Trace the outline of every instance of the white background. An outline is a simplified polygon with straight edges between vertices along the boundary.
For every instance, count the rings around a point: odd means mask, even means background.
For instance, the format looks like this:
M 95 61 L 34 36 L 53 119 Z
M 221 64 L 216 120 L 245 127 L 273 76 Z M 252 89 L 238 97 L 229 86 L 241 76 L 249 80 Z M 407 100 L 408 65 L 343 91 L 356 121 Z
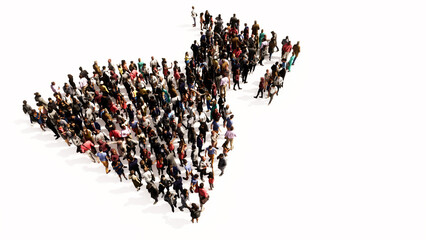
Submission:
M 215 239 L 225 237 L 277 239 L 425 239 L 426 210 L 425 175 L 425 87 L 424 60 L 425 52 L 424 15 L 422 1 L 255 1 L 43 1 L 5 1 L 0 4 L 2 90 L 2 170 L 0 176 L 0 239 L 73 239 L 80 238 L 113 239 L 167 238 L 180 239 L 188 238 Z M 199 38 L 199 31 L 191 26 L 190 10 L 193 4 L 199 12 L 207 10 L 215 16 L 220 13 L 227 22 L 234 12 L 242 23 L 252 24 L 255 19 L 268 35 L 274 29 L 280 41 L 287 34 L 293 42 L 300 41 L 301 52 L 278 97 L 268 107 L 266 100 L 251 98 L 256 92 L 259 78 L 271 62 L 256 71 L 243 86 L 243 91 L 231 92 L 228 100 L 235 115 L 236 134 L 235 149 L 230 155 L 228 168 L 224 176 L 216 178 L 216 186 L 198 224 L 192 224 L 188 212 L 171 213 L 169 206 L 162 200 L 154 207 L 145 189 L 137 193 L 130 182 L 120 183 L 114 172 L 106 176 L 102 167 L 77 154 L 62 141 L 55 141 L 51 132 L 42 132 L 37 125 L 31 126 L 27 117 L 21 111 L 22 100 L 26 99 L 34 106 L 33 92 L 39 91 L 46 100 L 51 95 L 50 82 L 55 81 L 62 86 L 70 72 L 76 79 L 79 65 L 90 71 L 94 59 L 103 67 L 109 57 L 116 63 L 123 59 L 136 61 L 140 57 L 147 62 L 150 56 L 182 61 L 193 40 Z

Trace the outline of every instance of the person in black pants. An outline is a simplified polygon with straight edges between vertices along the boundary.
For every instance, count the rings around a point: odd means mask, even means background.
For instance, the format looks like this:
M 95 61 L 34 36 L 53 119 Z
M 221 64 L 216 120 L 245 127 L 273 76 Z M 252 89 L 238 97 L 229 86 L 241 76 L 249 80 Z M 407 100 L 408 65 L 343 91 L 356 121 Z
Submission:
M 253 97 L 256 98 L 260 95 L 258 94 L 261 94 L 260 98 L 263 98 L 263 94 L 265 82 L 264 76 L 263 78 L 262 76 L 259 84 L 259 89 L 256 96 Z
M 55 136 L 55 140 L 59 138 L 60 136 L 54 124 L 54 123 L 47 115 L 43 114 L 42 116 L 43 120 L 46 124 L 46 126 L 54 132 Z
M 158 201 L 159 191 L 157 187 L 154 183 L 150 182 L 148 182 L 146 188 L 150 194 L 153 199 L 155 200 L 153 204 L 156 204 Z
M 174 208 L 177 207 L 177 199 L 176 194 L 169 191 L 168 190 L 164 198 L 164 200 L 171 206 L 172 210 L 172 212 L 174 212 Z

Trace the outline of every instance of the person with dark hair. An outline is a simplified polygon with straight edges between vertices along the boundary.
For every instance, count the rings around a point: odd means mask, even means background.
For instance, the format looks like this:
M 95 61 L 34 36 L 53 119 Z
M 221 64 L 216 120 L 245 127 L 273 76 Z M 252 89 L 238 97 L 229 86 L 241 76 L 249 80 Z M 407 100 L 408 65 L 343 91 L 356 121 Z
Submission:
M 224 171 L 227 165 L 227 162 L 225 158 L 223 153 L 221 153 L 220 155 L 219 153 L 218 160 L 218 167 L 221 171 L 221 174 L 218 176 L 222 176 L 224 173 Z
M 184 191 L 183 190 L 183 187 L 182 178 L 183 177 L 179 176 L 175 179 L 177 180 L 173 183 L 173 188 L 176 192 L 178 197 L 179 195 L 180 197 L 180 192 Z
M 300 52 L 300 41 L 299 41 L 294 45 L 293 46 L 293 50 L 294 56 L 295 56 L 293 61 L 292 64 L 293 66 Z
M 259 94 L 261 95 L 260 98 L 263 98 L 263 93 L 265 89 L 265 78 L 263 77 L 261 77 L 259 84 L 259 88 L 256 96 L 253 97 L 256 98 L 260 95 Z
M 192 217 L 191 222 L 194 223 L 194 218 L 198 224 L 198 219 L 200 216 L 202 209 L 199 208 L 197 204 L 193 203 L 192 204 L 190 209 L 189 207 L 191 217 L 191 219 Z
M 174 208 L 177 207 L 177 198 L 176 194 L 169 191 L 167 191 L 167 193 L 165 195 L 164 200 L 171 206 L 172 212 L 174 212 Z
M 138 174 L 138 178 L 141 179 L 142 179 L 142 176 L 140 171 L 139 166 L 136 159 L 134 159 L 134 157 L 130 155 L 125 155 L 124 159 L 128 161 L 128 167 L 129 171 L 133 171 L 132 170 Z
M 197 190 L 199 195 L 200 202 L 200 206 L 203 210 L 203 206 L 209 199 L 209 194 L 208 194 L 206 189 L 204 187 L 204 183 L 200 183 L 200 184 Z
M 213 190 L 214 186 L 214 172 L 212 171 L 208 173 L 209 186 L 210 186 L 209 190 Z
M 148 182 L 146 188 L 150 194 L 153 199 L 155 200 L 153 204 L 155 205 L 158 201 L 159 191 L 156 185 L 152 182 Z
M 189 191 L 187 189 L 183 189 L 181 196 L 181 204 L 183 205 L 178 208 L 180 209 L 178 210 L 183 211 L 184 208 L 189 208 L 187 209 L 191 208 L 189 206 Z
M 166 175 L 161 175 L 159 185 L 159 193 L 162 193 L 162 197 L 164 197 L 165 194 L 164 191 L 166 189 L 168 193 L 169 191 L 169 189 L 172 184 L 171 180 L 168 179 L 164 176 Z
M 125 175 L 124 173 L 123 166 L 122 162 L 118 159 L 114 161 L 112 161 L 112 166 L 115 172 L 116 172 L 120 179 L 120 182 L 122 182 L 122 180 L 121 176 L 122 176 L 127 180 L 128 180 Z M 113 151 L 115 150 L 114 148 Z
M 140 179 L 140 178 L 137 177 L 135 173 L 135 170 L 130 170 L 129 179 L 131 179 L 133 184 L 134 184 L 134 186 L 137 190 L 138 191 L 139 191 L 141 186 L 143 185 Z

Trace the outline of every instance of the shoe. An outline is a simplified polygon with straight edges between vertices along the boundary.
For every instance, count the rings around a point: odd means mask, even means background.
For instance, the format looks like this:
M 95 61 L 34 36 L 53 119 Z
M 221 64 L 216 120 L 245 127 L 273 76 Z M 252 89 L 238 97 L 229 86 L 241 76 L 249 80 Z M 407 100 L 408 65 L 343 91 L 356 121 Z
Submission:
M 223 171 L 222 173 L 218 176 L 222 176 L 223 175 Z
M 59 137 L 60 139 L 60 136 L 56 136 L 55 139 L 56 141 Z
M 254 98 L 257 98 L 257 96 L 254 96 Z
M 155 200 L 155 202 L 153 204 L 155 205 L 158 201 L 159 200 Z
M 179 208 L 180 211 L 183 211 L 183 208 Z
M 239 88 L 240 91 L 242 88 Z
M 108 170 L 107 174 L 111 172 L 111 170 Z

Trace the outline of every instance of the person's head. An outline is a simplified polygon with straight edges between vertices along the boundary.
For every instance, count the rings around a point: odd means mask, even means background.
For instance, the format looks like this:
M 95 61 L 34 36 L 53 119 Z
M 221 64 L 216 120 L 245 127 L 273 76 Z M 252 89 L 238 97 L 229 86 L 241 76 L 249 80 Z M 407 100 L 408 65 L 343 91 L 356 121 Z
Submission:
M 154 60 L 154 58 L 155 57 L 151 56 L 151 60 Z
M 199 188 L 204 188 L 204 183 L 200 183 Z
M 194 9 L 194 6 L 192 6 L 192 9 Z
M 23 104 L 27 104 L 27 101 L 25 100 L 23 100 Z

